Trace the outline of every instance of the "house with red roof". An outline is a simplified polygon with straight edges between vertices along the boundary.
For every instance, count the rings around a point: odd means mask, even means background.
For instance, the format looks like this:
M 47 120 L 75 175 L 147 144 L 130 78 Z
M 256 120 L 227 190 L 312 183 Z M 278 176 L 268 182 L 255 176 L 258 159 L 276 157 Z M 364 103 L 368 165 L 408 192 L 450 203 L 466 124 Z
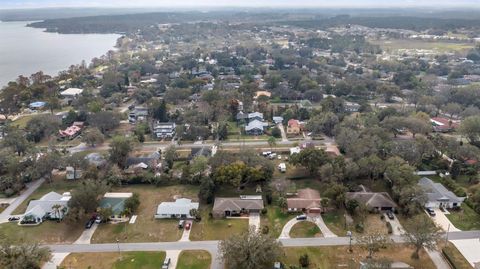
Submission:
M 444 133 L 452 131 L 459 127 L 460 122 L 457 120 L 452 120 L 447 118 L 441 117 L 434 117 L 430 119 L 430 120 L 433 126 L 433 130 L 436 132 L 440 132 Z

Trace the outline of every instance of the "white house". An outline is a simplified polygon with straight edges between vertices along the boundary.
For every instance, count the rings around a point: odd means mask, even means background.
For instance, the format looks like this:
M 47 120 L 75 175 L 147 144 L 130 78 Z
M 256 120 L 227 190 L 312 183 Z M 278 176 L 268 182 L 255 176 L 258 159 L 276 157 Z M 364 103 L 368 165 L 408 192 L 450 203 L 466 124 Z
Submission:
M 424 191 L 427 197 L 427 201 L 424 207 L 433 208 L 456 208 L 461 206 L 461 204 L 465 199 L 465 197 L 458 197 L 452 192 L 445 188 L 442 184 L 433 182 L 431 179 L 425 177 L 420 180 L 418 184 Z
M 68 88 L 60 93 L 61 96 L 67 99 L 74 99 L 76 98 L 83 93 L 84 90 L 83 89 L 75 88 Z
M 53 191 L 46 194 L 39 199 L 30 201 L 30 202 L 24 215 L 20 220 L 19 225 L 25 224 L 36 225 L 41 223 L 46 219 L 62 219 L 68 211 L 68 202 L 72 195 L 68 192 L 66 192 L 61 195 Z
M 173 202 L 162 202 L 158 207 L 155 216 L 156 219 L 171 218 L 185 218 L 190 219 L 194 217 L 190 215 L 192 209 L 198 210 L 199 203 L 193 202 L 189 199 L 184 198 L 180 198 Z

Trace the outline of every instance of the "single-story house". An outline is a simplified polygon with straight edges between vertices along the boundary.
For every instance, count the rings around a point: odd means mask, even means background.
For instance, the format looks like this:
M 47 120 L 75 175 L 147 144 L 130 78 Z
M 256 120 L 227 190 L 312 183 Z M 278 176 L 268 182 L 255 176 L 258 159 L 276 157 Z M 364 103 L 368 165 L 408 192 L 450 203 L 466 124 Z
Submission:
M 267 91 L 256 91 L 255 94 L 254 98 L 255 100 L 262 96 L 264 96 L 268 98 L 270 98 L 272 94 L 271 92 Z
M 147 119 L 148 115 L 148 108 L 144 107 L 135 107 L 133 111 L 129 113 L 129 118 L 128 118 L 130 123 L 134 123 L 138 121 L 144 121 Z
M 459 121 L 447 119 L 448 118 L 438 117 L 432 117 L 434 118 L 429 119 L 433 126 L 433 130 L 436 132 L 441 132 L 443 133 L 452 131 L 458 128 L 460 124 L 459 125 Z
M 455 208 L 460 207 L 462 203 L 465 199 L 465 197 L 458 197 L 452 192 L 445 188 L 442 184 L 434 182 L 428 178 L 424 177 L 420 179 L 418 184 L 425 193 L 427 197 L 427 201 L 424 207 L 433 208 Z
M 192 209 L 198 210 L 199 203 L 193 202 L 189 199 L 184 198 L 180 198 L 175 200 L 175 202 L 163 202 L 158 205 L 156 213 L 154 217 L 157 219 L 169 218 L 173 218 L 190 219 L 195 218 L 190 213 Z
M 275 116 L 272 118 L 274 123 L 277 124 L 278 124 L 282 123 L 284 119 L 282 118 L 284 117 L 279 116 Z
M 345 102 L 345 110 L 348 112 L 358 112 L 361 106 L 357 103 L 351 102 Z
M 232 216 L 236 216 L 242 214 L 248 214 L 251 212 L 260 212 L 264 207 L 262 196 L 254 196 L 244 195 L 246 196 L 234 197 L 230 197 L 226 198 L 222 197 L 215 198 L 214 204 L 213 208 L 212 213 L 215 218 L 220 218 Z
M 154 125 L 153 129 L 153 133 L 154 133 L 157 139 L 170 138 L 174 137 L 175 134 L 176 124 L 172 122 L 156 122 Z
M 212 155 L 212 149 L 209 147 L 204 146 L 202 147 L 195 147 L 191 148 L 191 152 L 190 156 L 192 159 L 198 157 L 202 156 L 205 157 L 211 157 Z
M 77 98 L 78 96 L 82 94 L 84 90 L 83 89 L 75 88 L 69 88 L 61 92 L 60 93 L 60 94 L 63 98 L 72 100 Z
M 292 135 L 296 135 L 300 134 L 303 130 L 303 124 L 299 121 L 295 119 L 290 119 L 287 124 L 287 134 Z
M 253 113 L 248 113 L 247 118 L 249 122 L 255 121 L 255 120 L 264 122 L 264 118 L 263 113 L 257 112 L 251 112 Z
M 43 220 L 48 219 L 61 219 L 65 216 L 68 211 L 68 202 L 72 195 L 68 192 L 66 192 L 61 195 L 53 191 L 46 194 L 39 199 L 30 201 L 24 215 L 20 220 L 19 224 L 29 224 L 33 225 L 40 224 Z
M 115 193 L 107 192 L 104 196 L 100 201 L 99 206 L 101 208 L 111 208 L 114 215 L 110 216 L 111 221 L 112 220 L 117 221 L 124 221 L 126 220 L 125 215 L 125 201 L 129 198 L 133 196 L 133 193 Z
M 294 212 L 317 213 L 321 213 L 322 210 L 321 203 L 320 193 L 316 190 L 308 188 L 298 190 L 297 195 L 291 198 L 287 198 L 287 207 L 289 212 Z
M 346 192 L 346 199 L 347 201 L 351 200 L 355 200 L 360 203 L 364 205 L 369 209 L 372 210 L 372 209 L 384 211 L 390 210 L 394 211 L 396 207 L 397 209 L 397 204 L 392 200 L 388 193 L 384 192 L 371 192 L 363 190 L 365 191 L 353 192 Z
M 326 147 L 325 152 L 331 157 L 337 157 L 341 155 L 340 151 L 337 145 L 331 144 L 327 144 Z
M 156 169 L 161 164 L 160 157 L 160 153 L 156 152 L 153 152 L 153 153 L 145 157 L 128 157 L 126 161 L 125 167 L 128 169 L 134 169 L 138 168 L 145 169 L 151 168 L 149 169 Z
M 29 108 L 32 110 L 44 109 L 47 104 L 47 102 L 39 101 L 35 102 L 33 102 L 29 104 Z
M 62 138 L 73 139 L 80 134 L 84 126 L 84 123 L 82 122 L 75 122 L 70 126 L 68 127 L 64 130 L 59 130 L 59 137 Z
M 90 165 L 93 165 L 97 167 L 100 167 L 106 164 L 107 163 L 106 159 L 100 154 L 95 152 L 93 153 L 87 154 L 85 158 Z
M 246 134 L 251 135 L 261 135 L 264 133 L 264 129 L 267 125 L 267 123 L 255 119 L 255 120 L 249 122 L 247 126 L 245 126 L 245 130 Z

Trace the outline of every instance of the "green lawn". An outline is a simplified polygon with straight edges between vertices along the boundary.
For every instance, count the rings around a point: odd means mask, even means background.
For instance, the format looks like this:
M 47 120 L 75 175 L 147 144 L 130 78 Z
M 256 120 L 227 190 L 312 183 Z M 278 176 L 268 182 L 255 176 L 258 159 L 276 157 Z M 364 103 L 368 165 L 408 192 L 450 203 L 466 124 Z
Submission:
M 470 264 L 454 245 L 450 242 L 448 242 L 448 245 L 442 249 L 443 252 L 448 261 L 454 265 L 454 268 L 459 269 L 473 269 L 473 268 Z
M 109 268 L 116 269 L 159 269 L 163 264 L 166 255 L 165 252 L 121 252 L 120 254 L 117 252 L 113 252 L 109 253 L 72 253 L 65 258 L 60 267 L 66 269 L 75 268 L 103 269 Z
M 334 233 L 339 236 L 343 236 L 347 234 L 347 230 L 345 226 L 345 222 L 344 211 L 342 210 L 336 210 L 328 212 L 327 212 L 321 215 L 325 223 L 330 230 Z
M 290 236 L 293 238 L 306 238 L 317 237 L 321 237 L 322 235 L 320 230 L 316 224 L 308 221 L 303 221 L 298 223 L 293 226 L 290 232 Z
M 206 251 L 197 251 L 189 250 L 187 251 L 182 251 L 179 258 L 176 269 L 209 269 L 211 264 L 211 255 Z
M 262 224 L 261 226 L 263 227 L 267 226 L 269 230 L 269 234 L 274 237 L 276 238 L 280 235 L 283 228 L 286 223 L 291 219 L 295 217 L 295 215 L 290 214 L 283 210 L 277 206 L 269 205 L 271 206 L 267 206 L 267 214 L 261 218 Z
M 199 209 L 202 219 L 200 222 L 194 222 L 192 226 L 192 230 L 190 236 L 190 240 L 194 241 L 209 240 L 222 240 L 227 238 L 234 234 L 239 234 L 244 232 L 248 232 L 248 219 L 215 219 L 210 217 L 209 214 L 212 208 L 211 206 L 205 207 L 200 206 L 200 211 Z
M 460 211 L 450 211 L 450 214 L 446 214 L 447 218 L 450 220 L 455 227 L 461 230 L 480 230 L 480 215 L 477 213 L 470 207 L 467 204 L 463 203 L 462 206 L 462 210 Z
M 86 219 L 73 224 L 66 223 L 65 221 L 58 223 L 54 221 L 46 221 L 36 226 L 18 226 L 17 223 L 10 223 L 0 224 L 0 231 L 5 234 L 7 238 L 14 242 L 36 242 L 45 244 L 72 243 L 79 237 L 84 230 Z

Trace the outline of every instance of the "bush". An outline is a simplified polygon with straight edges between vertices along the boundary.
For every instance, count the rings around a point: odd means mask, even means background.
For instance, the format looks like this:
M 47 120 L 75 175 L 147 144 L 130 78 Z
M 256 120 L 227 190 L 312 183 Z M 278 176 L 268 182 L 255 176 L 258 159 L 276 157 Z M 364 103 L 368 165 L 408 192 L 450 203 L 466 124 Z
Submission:
M 393 228 L 390 222 L 386 222 L 387 230 L 388 230 L 388 234 L 392 234 L 393 232 Z
M 364 231 L 364 225 L 360 223 L 357 223 L 355 226 L 355 230 L 360 233 L 363 233 Z
M 261 230 L 262 234 L 268 234 L 269 232 L 269 226 L 263 226 Z
M 261 211 L 261 214 L 264 215 L 267 213 L 267 208 L 263 208 Z
M 302 268 L 308 268 L 308 267 L 310 264 L 309 258 L 308 254 L 306 254 L 302 255 L 299 259 L 299 263 Z

